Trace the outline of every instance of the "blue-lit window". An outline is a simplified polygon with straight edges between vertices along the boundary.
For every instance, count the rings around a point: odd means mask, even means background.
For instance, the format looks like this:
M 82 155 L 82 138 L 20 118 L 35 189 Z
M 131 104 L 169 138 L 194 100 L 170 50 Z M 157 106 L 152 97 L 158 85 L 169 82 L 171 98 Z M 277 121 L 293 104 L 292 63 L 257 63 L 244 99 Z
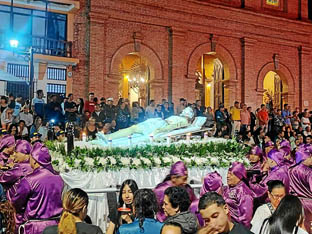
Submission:
M 55 80 L 66 81 L 66 74 L 67 70 L 65 69 L 60 68 L 56 68 L 48 67 L 47 70 L 47 79 L 50 80 Z
M 62 94 L 66 94 L 66 85 L 57 84 L 53 84 L 49 83 L 47 85 L 47 93 Z
M 20 78 L 24 80 L 29 81 L 29 66 L 27 65 L 16 64 L 8 63 L 7 68 L 7 72 L 10 74 L 14 75 L 16 77 Z

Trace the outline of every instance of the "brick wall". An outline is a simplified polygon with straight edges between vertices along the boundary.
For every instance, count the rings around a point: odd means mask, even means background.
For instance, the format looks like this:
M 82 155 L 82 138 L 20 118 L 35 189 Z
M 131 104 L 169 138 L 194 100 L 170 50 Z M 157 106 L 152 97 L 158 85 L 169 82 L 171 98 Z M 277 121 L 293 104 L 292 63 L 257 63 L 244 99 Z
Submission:
M 305 104 L 312 109 L 312 96 L 307 93 L 311 78 L 311 41 L 312 23 L 306 21 L 307 15 L 306 8 L 301 7 L 303 12 L 299 12 L 298 1 L 280 1 L 282 5 L 276 8 L 265 6 L 265 0 L 245 1 L 245 8 L 241 9 L 241 1 L 219 1 L 219 5 L 213 1 L 185 0 L 125 0 L 121 1 L 107 0 L 81 0 L 81 7 L 75 18 L 74 53 L 80 60 L 79 65 L 73 69 L 73 89 L 75 93 L 85 96 L 90 91 L 94 91 L 97 96 L 118 98 L 118 88 L 121 77 L 119 66 L 121 59 L 126 55 L 134 51 L 134 37 L 139 47 L 138 54 L 145 58 L 149 63 L 152 75 L 151 88 L 151 98 L 160 101 L 163 97 L 168 99 L 168 77 L 172 74 L 172 99 L 177 104 L 180 97 L 185 97 L 191 102 L 195 101 L 195 75 L 196 64 L 204 53 L 210 52 L 212 39 L 216 46 L 216 55 L 224 64 L 228 72 L 226 86 L 229 90 L 228 105 L 232 105 L 235 100 L 242 101 L 254 107 L 262 103 L 263 81 L 266 72 L 275 69 L 273 58 L 274 54 L 278 55 L 279 70 L 276 72 L 287 82 L 289 89 L 288 102 L 292 105 L 301 107 Z M 170 53 L 172 53 L 172 73 L 169 73 L 169 63 Z M 169 29 L 172 30 L 172 49 L 169 42 Z M 300 15 L 302 20 L 296 20 Z

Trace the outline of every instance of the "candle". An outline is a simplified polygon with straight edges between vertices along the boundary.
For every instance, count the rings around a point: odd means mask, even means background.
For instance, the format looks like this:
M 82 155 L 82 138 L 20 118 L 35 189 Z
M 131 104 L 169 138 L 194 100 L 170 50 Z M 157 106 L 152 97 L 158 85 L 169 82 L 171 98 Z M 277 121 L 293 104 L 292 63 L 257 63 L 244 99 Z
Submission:
M 187 144 L 190 144 L 191 137 L 191 133 L 187 133 L 186 138 Z
M 205 132 L 204 135 L 204 141 L 207 141 L 208 139 L 208 132 Z
M 128 137 L 128 141 L 130 148 L 132 145 L 132 136 L 130 134 Z
M 154 136 L 152 135 L 150 135 L 150 143 L 153 143 L 154 141 Z
M 112 148 L 112 139 L 110 139 L 108 140 L 109 148 Z
M 169 134 L 167 137 L 167 146 L 169 147 L 171 144 L 171 136 Z
M 82 141 L 85 142 L 87 141 L 87 136 L 85 132 L 83 132 L 82 135 Z

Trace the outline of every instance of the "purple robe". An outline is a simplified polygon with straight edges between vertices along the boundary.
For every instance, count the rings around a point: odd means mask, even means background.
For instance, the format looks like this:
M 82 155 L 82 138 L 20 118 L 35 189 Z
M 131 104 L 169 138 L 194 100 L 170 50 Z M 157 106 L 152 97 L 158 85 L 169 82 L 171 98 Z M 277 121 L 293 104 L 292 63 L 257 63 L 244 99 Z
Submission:
M 28 174 L 32 172 L 33 170 L 30 165 L 29 161 L 25 162 L 23 162 L 16 164 L 15 164 L 13 168 L 5 171 L 0 171 L 0 183 L 4 185 L 6 188 L 10 188 L 14 183 L 18 182 L 20 178 L 24 177 Z
M 304 208 L 305 214 L 305 225 L 308 231 L 311 227 L 312 221 L 312 168 L 306 166 L 302 164 L 298 165 L 293 167 L 289 169 L 290 189 L 290 193 L 299 197 L 301 201 Z
M 157 213 L 157 218 L 160 222 L 164 222 L 166 219 L 167 218 L 163 210 L 162 205 L 163 207 L 164 196 L 165 190 L 170 187 L 174 186 L 170 180 L 168 180 L 157 185 L 153 190 L 156 196 L 159 206 L 159 210 Z M 187 184 L 188 185 L 184 185 L 189 195 L 190 199 L 191 203 L 192 202 L 197 199 L 192 188 Z
M 61 177 L 44 168 L 36 168 L 33 172 L 22 179 L 19 184 L 14 186 L 15 193 L 11 196 L 11 201 L 15 208 L 17 214 L 21 219 L 21 223 L 16 224 L 24 226 L 22 233 L 33 234 L 41 234 L 46 227 L 52 225 L 56 225 L 57 221 L 53 220 L 45 221 L 40 221 L 43 219 L 49 219 L 60 216 L 62 212 L 62 192 L 64 185 L 64 183 Z M 38 220 L 36 221 L 30 221 L 32 220 Z
M 3 152 L 0 152 L 0 165 L 3 166 L 5 165 L 8 160 L 10 156 L 10 155 L 7 154 Z
M 250 223 L 252 219 L 253 211 L 253 197 L 252 192 L 245 183 L 241 181 L 237 185 L 233 187 L 225 186 L 224 189 L 223 198 L 224 196 L 225 201 L 229 208 L 229 210 L 232 220 L 245 226 L 249 228 L 250 228 Z
M 261 197 L 266 196 L 267 190 L 268 192 L 267 182 L 271 180 L 279 180 L 283 182 L 285 186 L 286 191 L 288 194 L 289 188 L 289 181 L 288 170 L 288 166 L 277 166 L 275 167 L 269 171 L 268 175 L 263 178 L 261 182 L 254 184 L 256 183 L 250 183 L 250 188 L 252 191 L 254 195 L 254 197 L 260 198 Z

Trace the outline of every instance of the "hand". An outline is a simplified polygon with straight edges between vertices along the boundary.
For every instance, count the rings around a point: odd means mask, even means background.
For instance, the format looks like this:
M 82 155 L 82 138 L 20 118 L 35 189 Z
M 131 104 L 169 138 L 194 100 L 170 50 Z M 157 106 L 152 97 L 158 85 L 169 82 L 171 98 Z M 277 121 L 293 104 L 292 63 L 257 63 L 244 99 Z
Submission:
M 129 214 L 122 214 L 121 217 L 121 219 L 126 221 L 128 224 L 131 223 L 132 223 L 132 219 L 130 218 Z
M 205 226 L 198 231 L 197 234 L 216 234 L 220 233 L 215 229 L 216 228 L 212 226 L 214 225 L 209 224 Z

